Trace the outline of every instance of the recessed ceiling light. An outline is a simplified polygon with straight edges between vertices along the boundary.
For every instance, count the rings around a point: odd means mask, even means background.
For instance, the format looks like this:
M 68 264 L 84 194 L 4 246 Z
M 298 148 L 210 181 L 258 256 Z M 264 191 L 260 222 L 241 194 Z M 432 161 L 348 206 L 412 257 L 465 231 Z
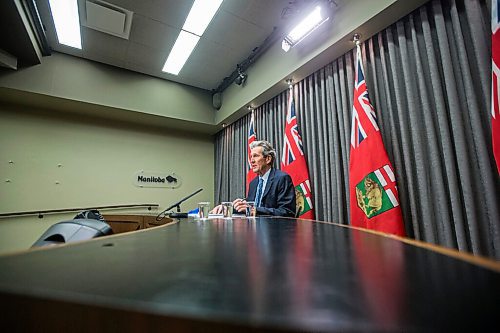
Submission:
M 316 6 L 314 10 L 304 19 L 286 36 L 282 42 L 282 49 L 287 52 L 290 48 L 296 45 L 322 24 L 330 18 L 328 16 L 321 13 L 321 6 Z
M 175 75 L 177 76 L 194 49 L 200 38 L 215 15 L 223 0 L 195 0 L 181 31 L 163 67 L 162 71 Z
M 82 48 L 81 43 L 80 24 L 77 0 L 49 0 L 50 7 L 56 30 L 58 41 L 61 44 L 80 49 Z
M 223 0 L 196 0 L 193 5 L 190 11 L 182 29 L 197 35 L 202 36 L 207 27 L 215 15 L 221 4 Z
M 200 39 L 200 37 L 185 31 L 181 30 L 181 31 L 166 61 L 162 70 L 163 71 L 177 76 L 182 68 Z

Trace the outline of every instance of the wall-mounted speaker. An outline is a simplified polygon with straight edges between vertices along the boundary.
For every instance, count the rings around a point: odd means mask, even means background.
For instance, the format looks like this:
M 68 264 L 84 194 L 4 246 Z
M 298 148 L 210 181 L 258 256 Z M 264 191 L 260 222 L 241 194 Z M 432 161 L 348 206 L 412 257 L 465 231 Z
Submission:
M 221 108 L 222 102 L 222 93 L 218 92 L 213 94 L 212 99 L 213 107 L 218 110 Z

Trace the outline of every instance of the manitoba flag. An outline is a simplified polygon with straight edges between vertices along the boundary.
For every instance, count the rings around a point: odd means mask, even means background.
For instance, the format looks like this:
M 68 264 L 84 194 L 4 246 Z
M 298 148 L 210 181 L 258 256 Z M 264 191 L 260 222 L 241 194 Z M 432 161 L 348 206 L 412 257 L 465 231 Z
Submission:
M 246 192 L 248 195 L 249 186 L 250 182 L 256 177 L 256 173 L 253 172 L 251 166 L 251 150 L 250 146 L 252 142 L 256 141 L 256 135 L 254 125 L 254 114 L 252 110 L 248 134 L 247 153 L 247 158 L 248 168 L 246 179 Z
M 285 128 L 284 137 L 284 144 L 281 163 L 281 170 L 287 173 L 291 176 L 295 188 L 296 198 L 296 211 L 299 218 L 314 219 L 314 213 L 312 201 L 312 196 L 307 165 L 303 150 L 302 140 L 298 128 L 296 113 L 292 90 L 290 89 L 289 94 Z
M 500 62 L 500 12 L 499 14 L 500 6 L 500 0 L 492 0 L 492 20 L 491 24 L 492 30 L 492 101 L 491 105 L 492 123 L 492 135 L 493 151 L 496 162 L 498 172 L 500 173 L 500 68 L 499 70 Z
M 356 62 L 354 96 L 352 115 L 351 142 L 349 168 L 350 198 L 351 225 L 393 234 L 401 236 L 405 234 L 394 173 L 383 143 L 377 122 L 375 111 L 369 99 L 361 61 L 361 50 L 358 44 Z

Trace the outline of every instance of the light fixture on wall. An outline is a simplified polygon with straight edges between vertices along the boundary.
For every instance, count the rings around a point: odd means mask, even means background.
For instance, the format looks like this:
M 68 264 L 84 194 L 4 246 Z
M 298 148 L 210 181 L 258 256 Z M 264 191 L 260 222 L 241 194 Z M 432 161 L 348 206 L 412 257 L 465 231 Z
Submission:
M 242 71 L 240 66 L 238 64 L 238 74 L 236 78 L 234 79 L 234 83 L 238 85 L 243 85 L 246 81 L 248 75 Z
M 359 33 L 355 33 L 353 36 L 353 40 L 352 41 L 356 44 L 354 45 L 358 45 L 360 42 L 361 35 Z
M 292 47 L 296 45 L 320 26 L 329 19 L 328 13 L 326 11 L 320 4 L 314 8 L 312 12 L 308 15 L 294 28 L 286 35 L 282 42 L 282 49 L 287 53 Z

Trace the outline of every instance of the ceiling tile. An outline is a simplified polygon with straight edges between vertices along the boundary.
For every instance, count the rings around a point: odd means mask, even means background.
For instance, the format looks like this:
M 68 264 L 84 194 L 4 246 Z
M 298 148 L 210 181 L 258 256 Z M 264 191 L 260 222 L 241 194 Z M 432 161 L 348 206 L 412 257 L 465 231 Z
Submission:
M 143 0 L 139 1 L 135 0 L 108 0 L 108 2 L 132 11 L 138 14 L 158 21 L 178 29 L 182 28 L 185 20 L 193 4 L 194 0 Z
M 134 15 L 129 41 L 144 45 L 157 50 L 167 51 L 171 49 L 180 31 L 179 29 L 176 29 L 163 23 L 141 15 Z
M 267 31 L 263 29 L 239 18 L 230 13 L 224 12 L 220 12 L 207 29 L 203 37 L 229 48 L 238 49 L 243 49 L 249 52 L 260 44 L 273 30 Z
M 127 52 L 126 58 L 126 62 L 133 63 L 152 70 L 152 73 L 160 73 L 165 61 L 167 52 L 163 51 L 159 51 L 144 45 L 136 43 L 130 42 Z
M 233 1 L 224 1 L 221 9 L 238 17 L 241 19 L 258 26 L 266 30 L 271 30 L 275 26 L 279 26 L 283 24 L 281 17 L 284 9 L 292 6 L 290 0 L 253 0 L 251 1 L 239 0 Z
M 111 57 L 107 55 L 96 53 L 92 51 L 84 51 L 82 56 L 86 59 L 113 66 L 121 68 L 125 68 L 125 62 L 123 59 L 119 59 Z
M 230 75 L 236 68 L 237 62 L 230 62 L 226 59 L 239 59 L 240 54 L 235 54 L 233 49 L 227 47 L 202 38 L 199 43 L 198 47 L 204 51 L 202 52 L 193 52 L 193 53 L 188 60 L 189 65 L 185 66 L 181 71 L 180 75 L 186 78 L 201 77 L 205 77 L 205 82 L 209 85 L 204 88 L 207 89 L 214 89 L 219 85 L 223 78 Z
M 82 27 L 82 48 L 85 52 L 89 52 L 95 54 L 100 54 L 105 55 L 109 58 L 114 58 L 121 61 L 125 60 L 125 55 L 129 44 L 128 40 L 108 34 L 85 27 Z

